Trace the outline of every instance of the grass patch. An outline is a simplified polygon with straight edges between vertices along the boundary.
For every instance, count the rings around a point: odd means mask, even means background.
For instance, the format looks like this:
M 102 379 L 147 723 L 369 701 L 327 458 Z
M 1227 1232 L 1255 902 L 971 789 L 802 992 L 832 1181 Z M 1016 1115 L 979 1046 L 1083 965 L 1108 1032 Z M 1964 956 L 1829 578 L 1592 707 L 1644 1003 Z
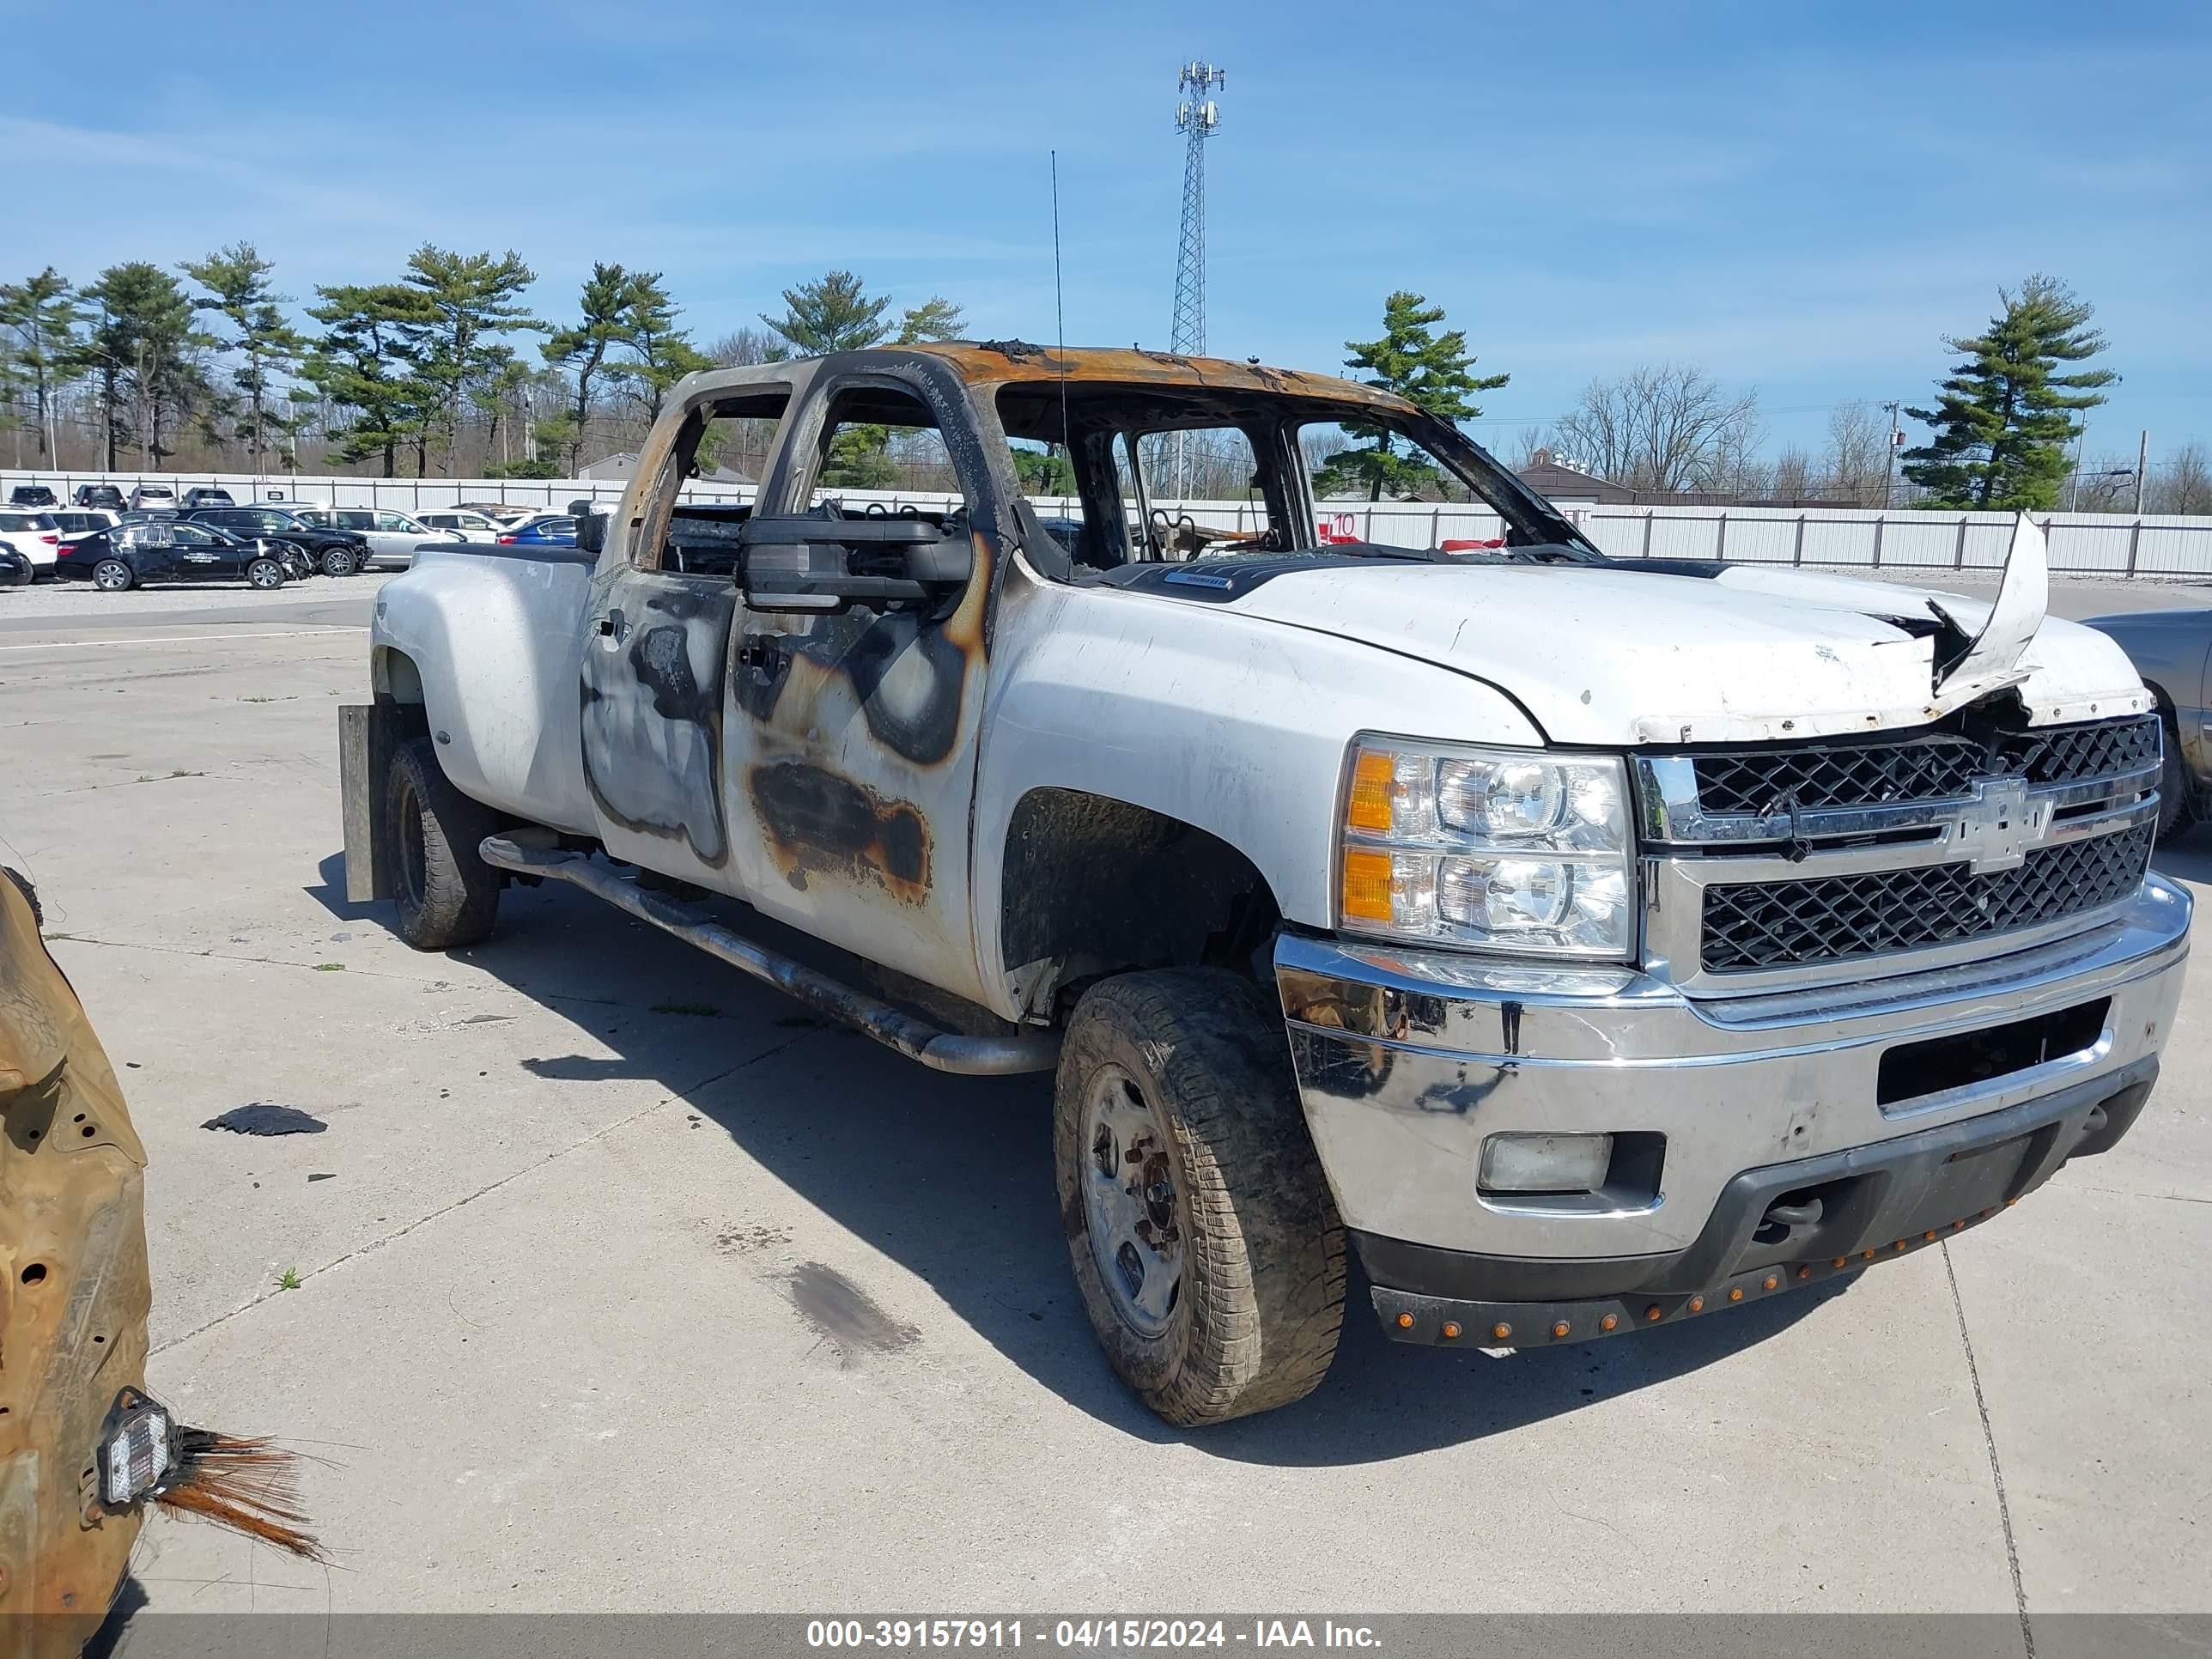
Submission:
M 302 1280 L 296 1267 L 287 1267 L 276 1277 L 276 1283 L 277 1289 L 286 1291 L 296 1290 L 301 1287 Z
M 652 1012 L 664 1014 L 704 1018 L 719 1017 L 721 1012 L 716 1005 L 692 1002 L 661 1002 L 652 1006 Z
M 334 961 L 313 964 L 313 970 L 319 972 L 333 972 L 344 971 L 344 964 Z

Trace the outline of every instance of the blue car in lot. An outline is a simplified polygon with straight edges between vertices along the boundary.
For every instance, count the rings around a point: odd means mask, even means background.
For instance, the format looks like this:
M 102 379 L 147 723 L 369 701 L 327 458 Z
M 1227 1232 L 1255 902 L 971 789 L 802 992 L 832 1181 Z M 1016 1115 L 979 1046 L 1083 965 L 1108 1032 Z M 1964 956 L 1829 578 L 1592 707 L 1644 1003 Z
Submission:
M 546 515 L 526 522 L 499 536 L 498 544 L 502 545 L 576 547 L 576 519 L 568 515 Z

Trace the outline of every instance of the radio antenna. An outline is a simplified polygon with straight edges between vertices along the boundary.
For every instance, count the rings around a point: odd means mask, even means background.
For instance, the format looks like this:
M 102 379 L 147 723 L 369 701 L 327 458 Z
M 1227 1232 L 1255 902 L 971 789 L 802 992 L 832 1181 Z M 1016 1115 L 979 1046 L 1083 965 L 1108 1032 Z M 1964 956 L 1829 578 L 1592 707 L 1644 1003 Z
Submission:
M 1057 184 L 1056 148 L 1049 151 L 1051 167 L 1051 189 L 1055 290 L 1055 312 L 1058 337 L 1060 408 L 1062 421 L 1060 446 L 1064 455 L 1073 460 L 1069 437 L 1066 380 L 1068 369 L 1066 356 L 1064 308 L 1062 289 L 1060 217 Z

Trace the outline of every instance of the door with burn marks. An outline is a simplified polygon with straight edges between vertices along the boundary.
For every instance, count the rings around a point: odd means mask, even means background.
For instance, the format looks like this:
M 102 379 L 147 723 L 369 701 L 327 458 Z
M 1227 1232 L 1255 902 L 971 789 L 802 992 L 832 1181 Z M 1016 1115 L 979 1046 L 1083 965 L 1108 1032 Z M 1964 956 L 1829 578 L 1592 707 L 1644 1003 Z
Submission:
M 911 517 L 933 531 L 933 544 L 972 561 L 966 581 L 926 603 L 855 602 L 836 612 L 777 609 L 759 569 L 749 577 L 757 607 L 740 611 L 732 658 L 724 792 L 735 859 L 755 906 L 873 961 L 971 1000 L 981 1000 L 970 905 L 969 835 L 995 571 L 1001 554 L 1006 488 L 987 447 L 996 420 L 979 422 L 962 380 L 940 358 L 873 353 L 866 372 L 824 373 L 800 393 L 763 496 L 764 514 L 820 519 Z M 963 505 L 949 512 L 844 501 L 880 478 L 893 445 L 908 465 L 938 463 L 960 490 Z
M 580 687 L 582 767 L 603 842 L 611 855 L 713 890 L 744 896 L 725 809 L 725 703 L 733 620 L 740 605 L 733 560 L 686 559 L 672 529 L 678 496 L 709 423 L 723 411 L 719 404 L 690 410 L 679 422 L 656 428 L 639 460 L 638 482 L 626 499 L 592 584 Z M 789 400 L 789 386 L 767 385 L 732 402 L 753 419 L 775 420 Z

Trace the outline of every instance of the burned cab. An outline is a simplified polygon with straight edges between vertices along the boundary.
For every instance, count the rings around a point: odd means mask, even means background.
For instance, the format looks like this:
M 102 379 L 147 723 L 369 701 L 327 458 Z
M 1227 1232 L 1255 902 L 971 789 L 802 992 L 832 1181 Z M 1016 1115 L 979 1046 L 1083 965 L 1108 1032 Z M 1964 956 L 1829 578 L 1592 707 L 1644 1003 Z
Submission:
M 674 391 L 618 509 L 580 522 L 578 548 L 432 547 L 381 592 L 368 663 L 375 698 L 340 717 L 349 896 L 391 898 L 401 936 L 426 950 L 482 939 L 510 878 L 568 882 L 941 1070 L 1051 1073 L 1055 1176 L 1073 1273 L 1109 1363 L 1163 1416 L 1206 1425 L 1301 1398 L 1330 1363 L 1355 1250 L 1385 1331 L 1401 1340 L 1512 1347 L 1601 1339 L 1692 1318 L 1888 1261 L 1981 1221 L 2125 1133 L 2148 1098 L 2180 986 L 2190 902 L 2145 867 L 2160 799 L 2160 729 L 2151 696 L 2110 640 L 2045 615 L 2039 533 L 2025 523 L 1996 602 L 1782 571 L 1607 557 L 1456 428 L 1375 387 L 1249 363 L 999 342 L 874 350 L 692 376 Z M 1321 532 L 1314 472 L 1435 499 L 1431 545 L 1389 545 Z M 764 459 L 757 495 L 740 506 L 688 498 L 696 460 L 733 436 Z M 937 469 L 944 490 L 922 505 L 868 488 L 886 433 Z M 795 962 L 758 939 L 732 899 L 843 952 L 842 970 Z M 1444 502 L 1486 514 L 1488 532 L 1443 546 Z

